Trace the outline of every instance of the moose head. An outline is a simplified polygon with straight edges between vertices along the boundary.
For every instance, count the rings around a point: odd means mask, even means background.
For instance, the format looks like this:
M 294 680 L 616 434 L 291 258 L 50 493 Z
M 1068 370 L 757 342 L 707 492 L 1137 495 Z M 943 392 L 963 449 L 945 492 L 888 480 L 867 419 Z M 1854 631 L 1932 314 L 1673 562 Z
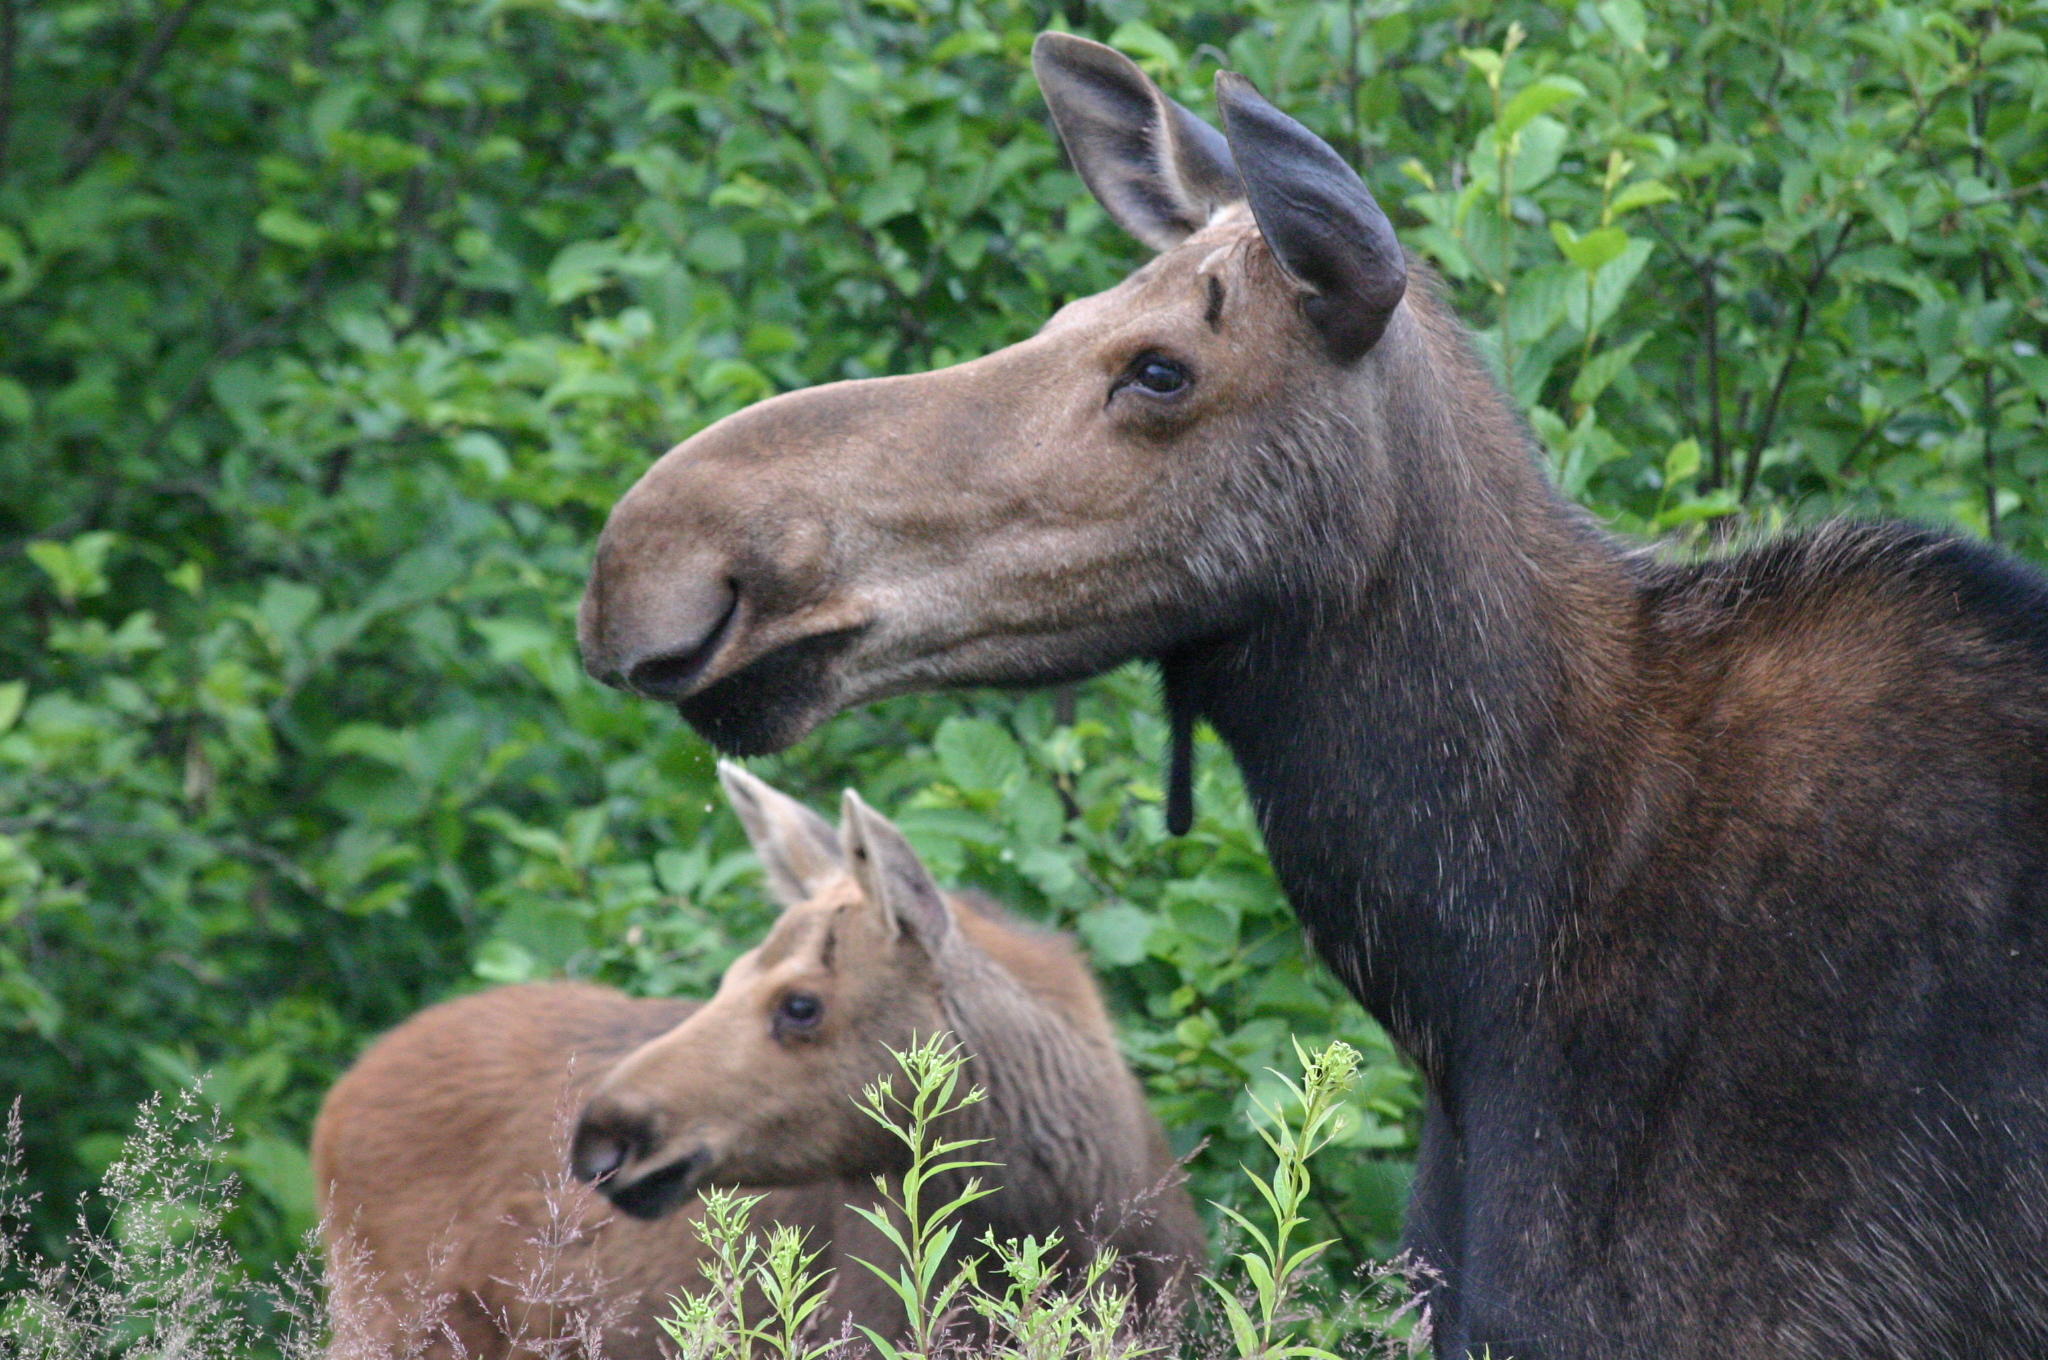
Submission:
M 839 709 L 887 695 L 948 685 L 1042 683 L 1086 676 L 1133 657 L 1158 656 L 1256 617 L 1273 592 L 1326 572 L 1327 544 L 1342 540 L 1352 557 L 1388 540 L 1401 494 L 1381 426 L 1401 419 L 1391 370 L 1424 366 L 1406 296 L 1410 270 L 1386 218 L 1361 180 L 1331 148 L 1232 74 L 1217 78 L 1222 133 L 1164 95 L 1127 57 L 1076 36 L 1044 34 L 1033 56 L 1057 129 L 1081 175 L 1115 220 L 1157 255 L 1114 289 L 1066 305 L 1031 338 L 976 360 L 925 374 L 835 383 L 773 398 L 720 421 L 665 454 L 614 508 L 599 545 L 579 624 L 585 666 L 602 681 L 673 705 L 717 746 L 742 755 L 782 749 Z

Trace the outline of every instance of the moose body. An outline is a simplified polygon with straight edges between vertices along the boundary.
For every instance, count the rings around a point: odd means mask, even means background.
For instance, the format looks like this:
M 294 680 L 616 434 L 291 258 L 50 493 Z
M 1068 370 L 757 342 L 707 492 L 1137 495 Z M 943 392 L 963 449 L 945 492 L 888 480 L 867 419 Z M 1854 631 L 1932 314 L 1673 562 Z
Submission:
M 903 1170 L 903 1146 L 855 1105 L 865 1087 L 895 1072 L 891 1051 L 951 1033 L 989 1098 L 954 1117 L 944 1134 L 978 1138 L 979 1174 L 998 1189 L 962 1210 L 959 1251 L 974 1251 L 980 1236 L 1060 1238 L 1064 1278 L 1079 1282 L 1099 1248 L 1120 1253 L 1110 1281 L 1130 1286 L 1137 1328 L 1170 1325 L 1206 1255 L 1203 1235 L 1174 1158 L 1118 1050 L 1115 1033 L 1087 968 L 1065 938 L 1011 921 L 997 906 L 943 895 L 895 827 L 849 795 L 845 836 L 747 772 L 728 765 L 720 773 L 785 911 L 766 940 L 736 961 L 709 1002 L 635 999 L 609 988 L 562 982 L 503 987 L 429 1008 L 377 1042 L 330 1092 L 314 1129 L 313 1166 L 329 1248 L 336 1359 L 521 1355 L 653 1360 L 668 1353 L 657 1324 L 673 1296 L 706 1288 L 695 1191 L 701 1184 L 739 1185 L 765 1195 L 753 1223 L 798 1225 L 834 1276 L 811 1332 L 830 1338 L 851 1325 L 902 1337 L 903 1305 L 859 1261 L 890 1263 L 893 1247 L 851 1207 L 879 1204 L 873 1179 Z
M 1158 662 L 1182 767 L 1191 723 L 1210 722 L 1241 766 L 1272 860 L 1313 947 L 1420 1066 L 1428 1101 L 1408 1233 L 1444 1357 L 2019 1357 L 2048 1353 L 2048 587 L 1992 549 L 1917 528 L 1839 523 L 1696 563 L 1617 543 L 1556 493 L 1530 437 L 1354 171 L 1235 76 L 1218 77 L 1224 134 L 1164 97 L 1130 61 L 1085 40 L 1046 34 L 1035 58 L 1068 154 L 1111 216 L 1159 253 L 1116 289 L 1063 307 L 1034 338 L 950 369 L 788 393 L 726 418 L 669 452 L 616 506 L 600 543 L 580 626 L 586 666 L 600 679 L 667 702 L 728 750 L 777 750 L 851 703 L 937 685 L 1056 682 L 1137 657 Z
M 660 1360 L 658 1317 L 667 1314 L 670 1296 L 703 1288 L 706 1259 L 694 1212 L 643 1222 L 622 1215 L 567 1173 L 570 1125 L 590 1086 L 618 1059 L 672 1029 L 696 1009 L 696 1002 L 637 998 L 588 983 L 550 982 L 501 987 L 427 1008 L 375 1043 L 328 1094 L 314 1132 L 313 1168 L 329 1255 L 335 1360 L 578 1354 L 613 1360 Z M 859 1184 L 826 1182 L 767 1192 L 754 1221 L 793 1224 L 824 1246 L 843 1236 L 847 1201 L 864 1202 Z M 835 1298 L 826 1325 L 860 1309 Z

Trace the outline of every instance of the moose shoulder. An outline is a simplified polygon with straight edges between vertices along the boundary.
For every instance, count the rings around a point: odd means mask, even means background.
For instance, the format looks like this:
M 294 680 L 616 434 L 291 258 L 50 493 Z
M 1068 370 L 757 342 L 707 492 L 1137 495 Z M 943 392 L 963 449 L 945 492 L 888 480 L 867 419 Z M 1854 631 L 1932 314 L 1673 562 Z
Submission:
M 1127 59 L 1085 40 L 1047 34 L 1035 62 L 1062 139 L 1091 190 L 1157 257 L 1113 290 L 1066 306 L 1034 338 L 952 369 L 789 393 L 727 418 L 668 453 L 617 505 L 602 537 L 581 623 L 585 663 L 599 678 L 668 703 L 728 750 L 780 749 L 838 710 L 882 695 L 946 685 L 1055 682 L 1140 656 L 1159 662 L 1176 726 L 1210 721 L 1241 764 L 1276 866 L 1314 947 L 1422 1066 L 1430 1093 L 1410 1226 L 1446 1357 L 2039 1355 L 2048 1339 L 2048 585 L 1997 552 L 1913 527 L 1838 524 L 1705 562 L 1674 563 L 1612 541 L 1554 491 L 1528 435 L 1358 178 L 1328 147 L 1232 76 L 1218 79 L 1223 133 L 1167 99 Z

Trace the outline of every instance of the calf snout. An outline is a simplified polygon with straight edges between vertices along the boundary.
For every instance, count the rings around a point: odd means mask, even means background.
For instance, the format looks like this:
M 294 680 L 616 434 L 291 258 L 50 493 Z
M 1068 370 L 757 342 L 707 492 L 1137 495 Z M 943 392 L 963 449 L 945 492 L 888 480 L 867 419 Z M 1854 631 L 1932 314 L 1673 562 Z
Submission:
M 629 1163 L 645 1158 L 654 1148 L 660 1135 L 653 1112 L 617 1101 L 600 1098 L 589 1103 L 579 1119 L 571 1143 L 571 1170 L 584 1182 L 601 1183 L 610 1181 Z
M 647 1220 L 666 1215 L 692 1196 L 716 1158 L 701 1138 L 672 1139 L 660 1112 L 629 1097 L 600 1095 L 592 1099 L 579 1120 L 571 1144 L 571 1169 L 577 1177 L 596 1186 L 617 1208 L 636 1218 Z

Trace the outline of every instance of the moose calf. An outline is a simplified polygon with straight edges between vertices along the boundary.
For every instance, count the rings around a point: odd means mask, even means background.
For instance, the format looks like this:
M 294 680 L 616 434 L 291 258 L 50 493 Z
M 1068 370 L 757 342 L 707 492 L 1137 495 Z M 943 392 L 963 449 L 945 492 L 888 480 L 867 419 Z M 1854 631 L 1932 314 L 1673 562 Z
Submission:
M 1203 1234 L 1164 1138 L 1118 1053 L 1114 1032 L 1088 969 L 1065 938 L 1016 923 L 992 905 L 942 893 L 897 829 L 849 793 L 840 831 L 736 766 L 720 773 L 785 911 L 766 940 L 734 963 L 710 1002 L 636 1000 L 606 988 L 563 982 L 502 988 L 428 1009 L 375 1044 L 329 1094 L 315 1129 L 313 1156 L 330 1256 L 338 1356 L 575 1354 L 633 1360 L 662 1353 L 655 1316 L 704 1279 L 693 1192 L 707 1184 L 769 1188 L 754 1221 L 799 1224 L 836 1270 L 827 1303 L 812 1327 L 830 1333 L 854 1322 L 891 1335 L 903 1326 L 901 1307 L 852 1256 L 887 1263 L 888 1247 L 846 1204 L 874 1202 L 871 1177 L 903 1170 L 903 1146 L 855 1106 L 862 1088 L 893 1073 L 891 1053 L 939 1032 L 955 1035 L 987 1100 L 958 1115 L 949 1135 L 977 1137 L 995 1193 L 966 1208 L 958 1241 L 1060 1233 L 1070 1278 L 1102 1247 L 1115 1248 L 1143 1324 L 1167 1320 L 1204 1257 Z

